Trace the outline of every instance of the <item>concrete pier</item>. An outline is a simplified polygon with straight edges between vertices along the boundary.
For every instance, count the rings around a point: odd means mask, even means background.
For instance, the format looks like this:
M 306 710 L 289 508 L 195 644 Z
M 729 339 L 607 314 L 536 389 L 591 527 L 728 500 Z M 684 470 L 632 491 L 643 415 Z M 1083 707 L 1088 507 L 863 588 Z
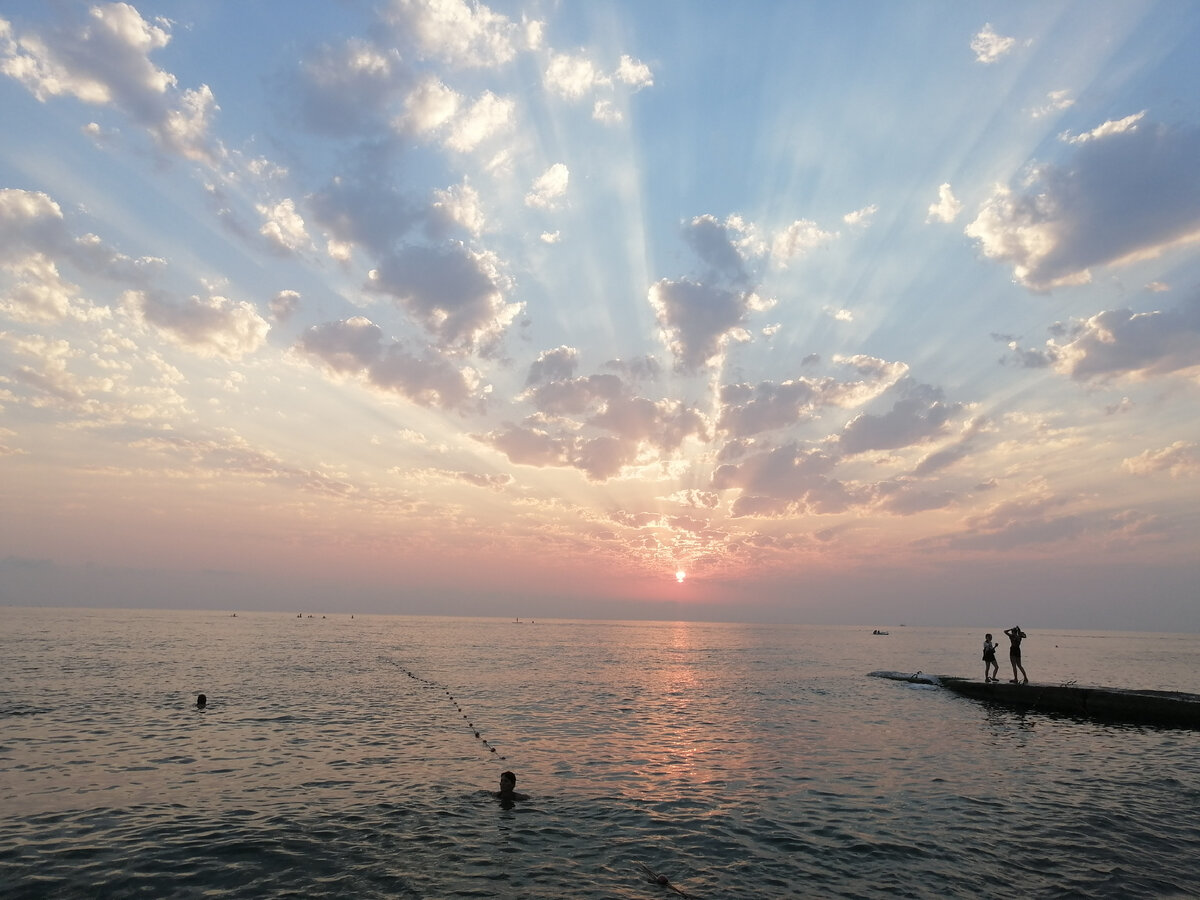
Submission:
M 1200 695 L 1180 692 L 1130 689 L 1076 685 L 1056 685 L 1036 683 L 1014 684 L 1008 682 L 988 683 L 966 678 L 882 671 L 869 673 L 873 676 L 915 683 L 938 685 L 959 695 L 1020 709 L 1071 715 L 1111 721 L 1200 730 Z

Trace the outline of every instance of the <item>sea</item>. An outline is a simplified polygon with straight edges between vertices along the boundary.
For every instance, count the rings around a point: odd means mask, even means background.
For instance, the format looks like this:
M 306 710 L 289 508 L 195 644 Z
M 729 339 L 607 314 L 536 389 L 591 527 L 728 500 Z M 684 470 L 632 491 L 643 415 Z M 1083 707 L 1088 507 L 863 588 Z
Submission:
M 983 678 L 982 640 L 1013 623 L 961 629 L 874 624 L 857 627 L 415 617 L 326 614 L 17 608 L 0 608 L 0 898 L 678 898 L 1147 898 L 1200 897 L 1200 732 L 1100 722 L 996 707 L 933 687 L 869 677 L 874 669 Z M 1200 635 L 1046 630 L 1025 621 L 1024 664 L 1032 681 L 1200 692 Z M 530 799 L 512 803 L 493 794 L 507 769 Z

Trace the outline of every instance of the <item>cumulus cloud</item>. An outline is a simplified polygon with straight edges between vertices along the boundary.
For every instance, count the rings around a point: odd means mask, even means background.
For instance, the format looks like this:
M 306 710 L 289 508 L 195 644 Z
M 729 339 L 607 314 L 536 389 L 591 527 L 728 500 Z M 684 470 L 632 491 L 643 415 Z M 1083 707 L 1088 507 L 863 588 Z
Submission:
M 1137 456 L 1124 459 L 1121 466 L 1124 470 L 1133 474 L 1146 475 L 1164 471 L 1177 478 L 1200 476 L 1200 445 L 1193 442 L 1178 441 L 1167 447 L 1157 450 L 1147 450 Z
M 473 251 L 461 244 L 455 243 L 439 247 L 407 246 L 388 253 L 368 276 L 367 288 L 390 295 L 446 347 L 472 350 L 498 337 L 507 328 L 521 308 L 521 304 L 506 304 L 501 289 L 505 280 L 500 272 L 498 260 L 490 253 Z
M 303 219 L 296 210 L 294 201 L 288 197 L 273 205 L 261 203 L 255 207 L 264 220 L 259 232 L 266 240 L 269 246 L 281 252 L 292 253 L 302 249 L 310 244 Z
M 543 74 L 543 85 L 546 90 L 570 102 L 579 102 L 599 91 L 611 91 L 615 84 L 621 84 L 636 92 L 653 84 L 653 75 L 649 66 L 627 55 L 622 55 L 615 70 L 611 74 L 604 71 L 586 54 L 554 53 Z M 622 115 L 609 97 L 595 98 L 592 115 L 594 119 L 608 124 L 622 121 Z
M 466 230 L 473 236 L 479 236 L 485 228 L 485 218 L 478 191 L 466 181 L 445 190 L 436 191 L 431 213 L 435 221 L 440 221 L 440 225 L 456 224 Z M 435 234 L 439 230 L 435 226 Z
M 387 343 L 379 326 L 364 317 L 358 316 L 349 319 L 312 326 L 302 335 L 295 348 L 300 354 L 314 360 L 333 373 L 358 377 L 378 389 L 402 396 L 420 405 L 451 409 L 464 408 L 477 393 L 479 382 L 477 373 L 469 367 L 459 367 L 436 353 L 414 354 L 397 342 Z
M 648 299 L 655 313 L 666 344 L 675 357 L 677 367 L 684 371 L 695 371 L 711 363 L 722 355 L 729 340 L 743 328 L 750 311 L 756 307 L 757 297 L 750 292 L 731 290 L 687 280 L 675 281 L 662 279 L 649 289 Z
M 781 267 L 786 267 L 792 260 L 800 257 L 838 237 L 837 232 L 829 232 L 822 229 L 812 220 L 797 220 L 774 236 L 771 248 L 772 259 Z
M 1031 117 L 1035 119 L 1044 117 L 1071 107 L 1075 102 L 1068 90 L 1056 90 L 1048 93 L 1044 104 L 1031 110 Z
M 91 6 L 86 19 L 39 33 L 33 32 L 0 40 L 0 71 L 21 83 L 41 101 L 65 95 L 92 105 L 116 107 L 147 131 L 164 152 L 213 165 L 222 154 L 208 133 L 217 105 L 211 91 L 206 85 L 180 91 L 176 76 L 157 67 L 150 59 L 152 53 L 165 47 L 171 39 L 167 20 L 145 21 L 134 7 L 126 3 L 110 3 Z
M 839 438 L 839 445 L 845 454 L 855 454 L 872 450 L 888 450 L 901 448 L 924 442 L 944 432 L 947 425 L 962 409 L 962 404 L 944 402 L 941 390 L 928 385 L 920 385 L 905 377 L 894 389 L 902 394 L 889 411 L 880 415 L 865 413 L 859 414 L 844 427 Z
M 872 204 L 844 215 L 843 220 L 846 224 L 852 227 L 860 227 L 869 225 L 878 211 L 878 205 Z
M 937 201 L 929 206 L 926 221 L 948 223 L 953 222 L 961 211 L 963 205 L 954 195 L 950 183 L 943 183 L 939 188 Z
M 807 513 L 826 514 L 844 511 L 859 500 L 851 489 L 830 476 L 838 461 L 823 448 L 806 448 L 794 442 L 749 455 L 744 461 L 719 466 L 713 473 L 711 486 L 714 491 L 737 489 L 741 492 L 730 507 L 733 517 L 754 516 L 776 516 Z
M 987 23 L 973 38 L 970 43 L 970 49 L 975 53 L 977 62 L 988 64 L 995 62 L 1012 50 L 1016 43 L 1015 38 L 998 35 L 991 24 Z
M 315 222 L 325 230 L 335 244 L 362 246 L 376 255 L 384 255 L 413 228 L 424 220 L 424 211 L 419 204 L 399 190 L 384 174 L 359 176 L 336 176 L 324 187 L 309 197 L 308 206 Z
M 579 354 L 577 349 L 565 346 L 561 346 L 552 350 L 542 352 L 530 366 L 526 381 L 526 387 L 550 381 L 563 381 L 572 377 L 578 365 Z
M 1057 370 L 1077 380 L 1103 380 L 1120 376 L 1146 378 L 1177 372 L 1200 372 L 1200 292 L 1174 309 L 1138 313 L 1125 309 L 1104 311 L 1084 320 L 1074 322 L 1065 330 L 1068 340 L 1048 342 L 1046 356 Z
M 517 24 L 481 3 L 462 0 L 392 0 L 382 10 L 382 20 L 394 29 L 393 33 L 403 41 L 412 41 L 421 56 L 464 68 L 495 67 L 514 59 L 520 42 L 540 32 L 523 31 Z
M 336 45 L 323 45 L 309 51 L 300 62 L 295 88 L 301 121 L 314 132 L 335 136 L 376 132 L 383 127 L 389 111 L 409 82 L 412 75 L 396 50 L 380 48 L 370 42 L 355 38 Z
M 1115 127 L 1099 127 L 1071 145 L 1074 155 L 1061 165 L 1049 164 L 1036 168 L 1021 187 L 998 186 L 965 233 L 977 239 L 985 257 L 1011 264 L 1016 281 L 1034 291 L 1089 282 L 1091 267 L 1156 256 L 1176 245 L 1200 240 L 1200 182 L 1195 173 L 1195 160 L 1200 157 L 1200 131 L 1173 129 L 1143 124 L 1140 119 Z
M 301 297 L 299 293 L 293 290 L 281 290 L 269 302 L 269 307 L 274 318 L 280 322 L 288 320 L 299 308 Z
M 589 58 L 582 55 L 574 56 L 563 53 L 553 55 L 542 78 L 547 89 L 568 100 L 578 100 L 588 94 L 603 77 Z
M 569 171 L 566 165 L 559 163 L 555 163 L 534 181 L 531 190 L 525 197 L 525 204 L 530 207 L 547 208 L 553 207 L 566 193 L 569 181 Z
M 201 356 L 235 359 L 256 351 L 263 345 L 270 327 L 251 304 L 215 295 L 203 298 L 194 296 L 183 300 L 174 300 L 161 291 L 127 291 L 123 298 L 124 305 L 136 321 L 153 326 L 171 341 Z
M 500 97 L 486 90 L 473 104 L 454 120 L 450 126 L 450 132 L 445 142 L 447 147 L 458 152 L 470 152 L 492 136 L 501 132 L 509 127 L 514 115 L 515 103 L 512 99 Z

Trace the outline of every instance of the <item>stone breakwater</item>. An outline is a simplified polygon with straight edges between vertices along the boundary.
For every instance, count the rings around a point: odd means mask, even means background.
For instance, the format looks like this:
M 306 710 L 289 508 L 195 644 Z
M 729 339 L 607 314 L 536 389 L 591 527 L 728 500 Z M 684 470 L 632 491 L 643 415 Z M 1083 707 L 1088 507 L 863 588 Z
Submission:
M 1059 685 L 1037 683 L 1013 684 L 1008 682 L 990 683 L 960 677 L 928 675 L 919 671 L 915 673 L 876 671 L 871 676 L 925 685 L 937 685 L 958 695 L 1020 709 L 1158 726 L 1200 730 L 1200 695 L 1170 691 L 1137 690 L 1069 684 Z

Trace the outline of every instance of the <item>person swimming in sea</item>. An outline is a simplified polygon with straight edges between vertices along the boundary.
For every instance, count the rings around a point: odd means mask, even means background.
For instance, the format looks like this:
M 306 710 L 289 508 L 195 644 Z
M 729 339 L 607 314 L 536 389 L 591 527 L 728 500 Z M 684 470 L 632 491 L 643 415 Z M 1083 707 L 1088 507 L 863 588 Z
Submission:
M 529 795 L 515 791 L 516 781 L 516 775 L 511 771 L 504 771 L 500 777 L 500 789 L 495 795 L 501 802 L 510 804 L 515 801 L 523 801 L 531 799 Z
M 196 705 L 196 709 L 205 709 L 207 705 L 207 698 L 205 694 L 202 693 L 197 696 Z

